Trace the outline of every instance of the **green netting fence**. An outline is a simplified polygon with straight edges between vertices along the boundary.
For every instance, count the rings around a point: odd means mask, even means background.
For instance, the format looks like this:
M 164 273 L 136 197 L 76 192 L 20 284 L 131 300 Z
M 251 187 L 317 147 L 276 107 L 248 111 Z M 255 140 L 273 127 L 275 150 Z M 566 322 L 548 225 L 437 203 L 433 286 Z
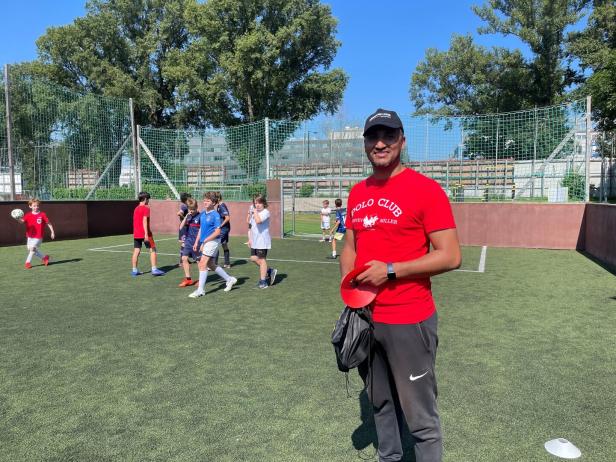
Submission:
M 91 198 L 134 198 L 134 188 L 130 188 L 130 181 L 122 177 L 122 166 L 131 155 L 131 122 L 128 100 L 72 91 L 47 81 L 13 71 L 10 76 L 9 89 L 13 162 L 15 166 L 16 193 L 24 197 L 36 196 L 45 199 L 60 199 L 83 198 L 92 190 Z M 6 194 L 6 181 L 8 162 L 5 99 L 3 90 L 3 108 L 2 112 L 3 130 L 0 163 L 0 169 L 3 173 L 2 192 Z
M 272 178 L 283 179 L 284 194 L 318 198 L 348 194 L 349 187 L 370 173 L 371 168 L 364 154 L 362 132 L 363 118 L 321 117 L 311 121 L 266 120 L 222 129 L 196 130 L 186 129 L 176 130 L 142 127 L 132 130 L 129 100 L 76 92 L 14 70 L 10 76 L 8 90 L 10 100 L 12 151 L 16 196 L 22 197 L 38 196 L 47 199 L 133 199 L 138 190 L 147 190 L 156 198 L 174 198 L 183 190 L 197 195 L 211 189 L 221 190 L 226 200 L 245 199 L 265 188 L 264 180 Z M 596 137 L 588 123 L 586 100 L 510 113 L 460 117 L 402 116 L 407 143 L 402 155 L 405 164 L 435 179 L 454 201 L 583 201 L 590 185 L 611 185 L 604 195 L 612 195 L 613 169 L 605 167 L 605 156 L 599 153 L 595 159 L 589 147 Z M 3 90 L 0 95 L 0 196 L 8 198 L 10 191 L 5 95 Z M 133 142 L 140 147 L 133 152 Z

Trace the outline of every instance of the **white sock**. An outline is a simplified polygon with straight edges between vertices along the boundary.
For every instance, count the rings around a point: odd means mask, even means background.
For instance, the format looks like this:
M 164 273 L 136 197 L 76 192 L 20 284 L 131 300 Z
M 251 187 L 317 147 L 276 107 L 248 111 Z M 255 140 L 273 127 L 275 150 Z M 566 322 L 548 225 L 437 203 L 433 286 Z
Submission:
M 207 270 L 203 271 L 199 271 L 199 280 L 198 291 L 200 292 L 204 292 L 204 290 L 208 274 Z
M 31 263 L 31 261 L 33 257 L 35 252 L 34 251 L 30 251 L 27 257 L 26 262 L 27 263 Z
M 157 267 L 156 266 L 152 266 L 151 269 L 153 271 L 157 270 Z
M 333 251 L 332 254 L 333 257 L 337 257 L 335 256 L 337 255 L 335 251 Z
M 231 279 L 229 275 L 225 272 L 223 268 L 219 266 L 217 266 L 215 270 L 215 273 L 225 280 L 227 282 Z
M 133 267 L 132 271 L 134 272 L 138 272 L 138 268 L 137 267 Z

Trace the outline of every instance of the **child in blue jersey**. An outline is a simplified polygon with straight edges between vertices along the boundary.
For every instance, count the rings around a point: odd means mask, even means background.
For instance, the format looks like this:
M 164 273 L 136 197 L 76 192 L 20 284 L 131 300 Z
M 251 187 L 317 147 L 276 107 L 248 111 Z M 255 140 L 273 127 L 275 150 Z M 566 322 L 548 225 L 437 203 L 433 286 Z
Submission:
M 226 282 L 225 293 L 231 290 L 237 279 L 228 275 L 223 269 L 217 266 L 214 258 L 217 252 L 220 241 L 220 232 L 221 219 L 216 209 L 218 197 L 216 192 L 210 191 L 204 195 L 203 204 L 204 210 L 201 212 L 199 222 L 200 227 L 192 250 L 200 252 L 201 256 L 199 263 L 199 282 L 198 289 L 188 296 L 192 298 L 197 298 L 205 295 L 205 286 L 208 274 L 208 268 L 216 272 Z
M 335 210 L 336 219 L 335 223 L 330 232 L 330 240 L 332 244 L 332 255 L 327 258 L 333 259 L 337 259 L 336 246 L 336 241 L 341 241 L 345 234 L 346 230 L 345 223 L 346 215 L 346 211 L 342 207 L 342 201 L 339 197 L 335 202 L 336 209 Z
M 197 201 L 191 198 L 187 198 L 186 203 L 187 209 L 187 213 L 183 218 L 179 227 L 180 231 L 182 245 L 181 250 L 181 262 L 185 274 L 185 278 L 179 285 L 179 287 L 187 287 L 195 284 L 197 282 L 192 280 L 190 273 L 189 257 L 195 261 L 199 261 L 201 255 L 197 251 L 193 250 L 200 228 L 200 220 L 201 216 L 198 210 L 198 206 Z

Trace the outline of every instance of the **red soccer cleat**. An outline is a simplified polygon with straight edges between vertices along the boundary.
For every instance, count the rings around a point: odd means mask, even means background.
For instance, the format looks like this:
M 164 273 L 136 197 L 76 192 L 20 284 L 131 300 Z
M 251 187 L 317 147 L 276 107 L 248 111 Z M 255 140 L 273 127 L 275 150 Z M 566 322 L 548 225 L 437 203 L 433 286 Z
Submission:
M 26 270 L 27 269 L 31 269 L 32 267 L 31 263 L 27 262 L 26 262 L 24 266 Z
M 48 266 L 50 257 L 48 256 L 50 255 L 45 255 L 42 260 L 45 266 Z
M 195 284 L 197 282 L 190 279 L 185 279 L 177 286 L 180 287 L 187 287 Z

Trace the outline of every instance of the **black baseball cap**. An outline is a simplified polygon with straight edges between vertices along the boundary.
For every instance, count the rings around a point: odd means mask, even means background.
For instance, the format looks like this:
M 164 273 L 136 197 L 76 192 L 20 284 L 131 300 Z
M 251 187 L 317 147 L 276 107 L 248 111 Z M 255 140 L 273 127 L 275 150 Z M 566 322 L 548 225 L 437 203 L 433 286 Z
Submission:
M 390 128 L 396 128 L 400 129 L 404 132 L 402 123 L 399 117 L 395 111 L 386 110 L 386 109 L 379 108 L 372 114 L 367 118 L 365 123 L 363 137 L 369 129 L 375 126 L 384 126 Z

